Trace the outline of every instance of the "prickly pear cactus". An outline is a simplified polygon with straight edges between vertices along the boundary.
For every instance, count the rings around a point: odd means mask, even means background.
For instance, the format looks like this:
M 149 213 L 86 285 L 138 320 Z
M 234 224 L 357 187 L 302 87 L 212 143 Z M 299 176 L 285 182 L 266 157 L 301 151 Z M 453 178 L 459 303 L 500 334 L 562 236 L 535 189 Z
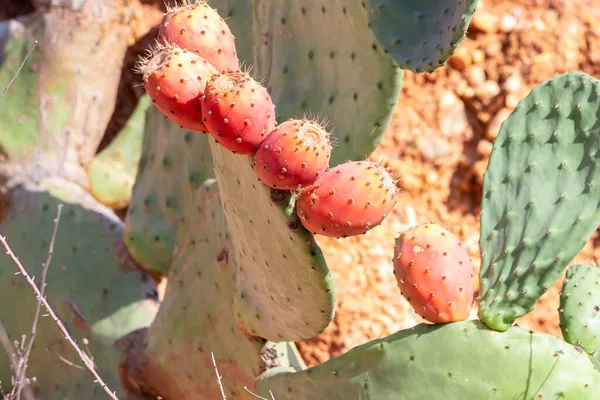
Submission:
M 386 399 L 419 400 L 424 398 L 436 400 L 491 399 L 543 399 L 594 400 L 600 388 L 600 375 L 586 355 L 575 348 L 555 337 L 514 327 L 503 333 L 490 330 L 478 321 L 468 321 L 441 325 L 422 324 L 387 337 L 367 343 L 323 364 L 298 373 L 282 368 L 267 371 L 258 383 L 259 395 L 270 399 L 270 390 L 276 400 L 301 399 L 335 399 L 382 400 Z
M 598 173 L 600 165 L 600 128 L 597 117 L 600 112 L 599 81 L 581 72 L 571 72 L 556 76 L 535 88 L 520 104 L 503 124 L 494 145 L 487 170 L 484 175 L 480 241 L 482 260 L 480 275 L 481 288 L 479 318 L 491 328 L 502 331 L 507 329 L 515 319 L 531 311 L 542 294 L 553 285 L 567 265 L 582 248 L 600 223 Z
M 0 234 L 7 237 L 10 246 L 39 286 L 43 263 L 46 259 L 58 203 L 64 204 L 55 244 L 53 257 L 47 276 L 46 298 L 82 348 L 83 338 L 89 339 L 88 349 L 105 383 L 120 396 L 126 395 L 118 375 L 121 350 L 115 343 L 120 338 L 151 323 L 158 308 L 156 283 L 134 265 L 121 240 L 122 223 L 112 211 L 96 202 L 94 198 L 77 185 L 56 179 L 44 182 L 41 187 L 18 186 L 8 193 L 6 200 L 6 213 L 0 224 Z M 66 364 L 61 357 L 77 365 L 81 364 L 51 319 L 40 317 L 35 342 L 29 361 L 28 377 L 37 377 L 33 387 L 36 397 L 47 399 L 104 399 L 106 395 L 84 368 L 79 369 Z M 29 335 L 36 305 L 35 296 L 23 277 L 15 274 L 16 266 L 3 251 L 0 255 L 0 302 L 8 306 L 0 307 L 0 320 L 10 339 L 21 341 L 21 335 Z M 0 354 L 0 380 L 4 383 L 12 381 L 9 359 L 4 351 Z
M 127 24 L 134 17 L 128 8 L 124 12 L 116 2 L 83 2 L 76 10 L 70 1 L 58 0 L 47 8 L 22 19 L 1 23 L 0 32 L 5 32 L 3 54 L 0 58 L 0 82 L 8 83 L 37 39 L 39 43 L 9 90 L 0 107 L 0 152 L 5 159 L 0 165 L 0 181 L 40 181 L 47 177 L 59 176 L 87 188 L 89 184 L 86 168 L 93 158 L 115 106 L 117 90 L 128 38 L 132 34 L 133 24 Z
M 134 259 L 147 269 L 166 274 L 170 264 L 178 227 L 181 220 L 187 218 L 183 212 L 195 191 L 207 178 L 214 176 L 212 159 L 206 135 L 184 130 L 167 120 L 155 107 L 147 110 L 142 152 L 130 206 L 127 213 L 124 234 L 124 239 Z
M 124 367 L 130 381 L 135 381 L 137 389 L 143 393 L 170 399 L 218 399 L 221 395 L 216 379 L 211 353 L 215 356 L 225 393 L 228 398 L 243 399 L 254 399 L 243 387 L 253 388 L 255 378 L 268 367 L 289 367 L 294 364 L 299 369 L 293 349 L 293 344 L 282 343 L 275 345 L 261 338 L 248 336 L 236 323 L 232 302 L 235 290 L 235 262 L 231 240 L 223 213 L 217 185 L 214 180 L 209 180 L 197 190 L 185 211 L 186 219 L 181 222 L 166 295 L 155 321 L 147 331 L 141 331 L 132 341 L 126 354 Z
M 224 210 L 232 242 L 231 257 L 235 258 L 238 265 L 236 276 L 235 313 L 238 320 L 250 334 L 278 342 L 286 340 L 299 341 L 308 339 L 323 331 L 333 318 L 335 301 L 335 286 L 320 249 L 311 234 L 301 226 L 294 211 L 295 199 L 286 191 L 274 191 L 259 182 L 252 167 L 252 157 L 236 155 L 221 147 L 211 137 L 209 141 L 212 152 Z
M 561 293 L 559 313 L 561 329 L 565 341 L 573 345 L 581 347 L 584 351 L 590 355 L 598 367 L 600 367 L 600 270 L 596 265 L 585 264 L 578 264 L 568 269 Z
M 299 118 L 306 114 L 315 115 L 329 122 L 329 128 L 333 130 L 336 143 L 331 162 L 332 167 L 349 159 L 362 160 L 376 148 L 389 123 L 402 86 L 404 73 L 394 62 L 392 57 L 384 52 L 368 26 L 366 9 L 357 1 L 339 0 L 318 3 L 310 0 L 254 0 L 252 11 L 248 0 L 216 0 L 209 3 L 218 9 L 222 17 L 231 16 L 231 21 L 227 21 L 235 37 L 239 57 L 245 64 L 254 66 L 252 75 L 262 79 L 276 105 L 278 120 L 283 121 L 290 118 Z M 251 52 L 248 48 L 250 35 L 253 39 Z
M 391 53 L 400 67 L 415 72 L 431 72 L 444 65 L 448 58 L 454 54 L 458 46 L 464 38 L 469 24 L 478 4 L 478 0 L 366 0 L 369 19 L 369 25 L 373 31 L 384 51 Z
M 247 66 L 254 65 L 254 47 L 262 42 L 255 41 L 258 32 L 254 32 L 255 23 L 254 14 L 254 0 L 209 0 L 208 2 L 211 7 L 216 9 L 218 13 L 226 22 L 235 37 L 235 45 L 238 58 L 244 62 Z
M 114 209 L 121 209 L 127 207 L 131 201 L 132 191 L 137 173 L 141 153 L 146 112 L 151 103 L 149 96 L 142 96 L 134 112 L 124 127 L 114 140 L 99 154 L 93 160 L 89 168 L 90 191 L 95 198 L 103 204 Z

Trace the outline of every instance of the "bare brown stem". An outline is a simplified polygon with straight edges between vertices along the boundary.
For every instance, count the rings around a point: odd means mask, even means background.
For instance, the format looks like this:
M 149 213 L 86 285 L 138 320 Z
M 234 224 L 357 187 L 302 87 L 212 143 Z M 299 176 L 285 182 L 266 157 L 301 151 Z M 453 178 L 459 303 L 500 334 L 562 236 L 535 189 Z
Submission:
M 73 349 L 93 376 L 95 380 L 112 400 L 118 400 L 116 394 L 109 389 L 95 369 L 93 363 L 85 352 L 82 351 L 71 336 L 48 302 L 43 296 L 42 293 L 14 253 L 13 252 L 7 242 L 5 237 L 0 236 L 0 241 L 6 250 L 6 252 L 11 258 L 19 269 L 19 273 L 23 275 L 31 287 L 35 294 L 47 311 L 49 315 L 55 323 L 68 343 Z
M 16 384 L 12 389 L 17 391 L 14 396 L 15 400 L 20 400 L 23 387 L 26 385 L 26 373 L 28 366 L 28 362 L 35 338 L 36 334 L 39 317 L 42 305 L 41 299 L 44 297 L 45 293 L 47 274 L 52 258 L 54 250 L 54 246 L 63 205 L 59 204 L 57 207 L 57 211 L 48 251 L 47 257 L 43 266 L 40 291 L 41 295 L 38 299 L 33 321 L 32 326 L 31 333 L 28 344 L 22 356 L 19 360 L 16 373 Z

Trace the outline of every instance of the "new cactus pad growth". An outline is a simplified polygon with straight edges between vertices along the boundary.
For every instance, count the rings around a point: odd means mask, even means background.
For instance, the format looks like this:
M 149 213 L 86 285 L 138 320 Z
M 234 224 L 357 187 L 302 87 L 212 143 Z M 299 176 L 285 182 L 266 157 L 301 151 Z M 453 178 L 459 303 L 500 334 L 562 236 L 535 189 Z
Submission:
M 201 98 L 204 94 L 207 82 L 218 71 L 207 60 L 189 51 L 172 44 L 158 46 L 150 52 L 149 56 L 140 60 L 136 69 L 143 74 L 144 86 L 149 96 L 160 111 L 172 121 L 183 128 L 194 131 L 206 133 L 208 132 L 202 120 Z
M 297 202 L 297 212 L 303 226 L 311 232 L 336 238 L 358 235 L 362 234 L 379 225 L 395 205 L 398 190 L 392 177 L 382 165 L 372 161 L 356 161 L 343 164 L 328 170 L 312 185 L 302 191 Z
M 421 226 L 414 227 L 402 233 L 396 241 L 394 257 L 394 271 L 401 293 L 413 307 L 417 313 L 430 322 L 439 323 L 446 323 L 464 320 L 468 318 L 474 301 L 474 271 L 468 255 L 457 238 L 449 231 L 433 223 L 429 223 Z
M 559 313 L 561 330 L 565 341 L 581 348 L 592 357 L 596 365 L 600 370 L 600 269 L 596 265 L 584 264 L 577 264 L 567 270 L 566 277 L 563 283 L 560 299 Z
M 202 106 L 203 121 L 209 132 L 220 145 L 234 153 L 241 154 L 254 154 L 261 143 L 276 126 L 275 113 L 275 107 L 266 89 L 245 72 L 239 71 L 221 73 L 212 77 L 207 86 L 201 102 Z
M 260 181 L 270 187 L 282 190 L 293 190 L 308 186 L 315 182 L 319 175 L 325 171 L 329 164 L 332 148 L 330 140 L 330 134 L 321 125 L 314 121 L 305 118 L 301 120 L 291 119 L 281 124 L 272 132 L 266 138 L 261 144 L 254 157 L 254 170 Z
M 219 72 L 238 69 L 239 65 L 235 44 L 235 39 L 229 27 L 217 11 L 208 5 L 206 1 L 198 1 L 193 3 L 169 8 L 159 27 L 159 38 L 163 44 L 174 43 L 180 47 L 196 54 L 205 59 L 216 68 Z

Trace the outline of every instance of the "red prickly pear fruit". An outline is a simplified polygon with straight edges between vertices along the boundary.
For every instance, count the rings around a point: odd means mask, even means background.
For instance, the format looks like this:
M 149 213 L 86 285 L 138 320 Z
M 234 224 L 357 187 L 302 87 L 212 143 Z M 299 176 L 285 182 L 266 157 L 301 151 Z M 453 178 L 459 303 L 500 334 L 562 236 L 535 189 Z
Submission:
M 163 44 L 173 43 L 204 58 L 220 71 L 237 70 L 239 66 L 235 44 L 235 39 L 227 24 L 215 9 L 211 8 L 204 0 L 192 4 L 169 8 L 163 18 L 159 27 L 159 39 Z
M 304 227 L 313 233 L 337 238 L 360 235 L 379 225 L 394 207 L 398 190 L 392 177 L 385 168 L 376 162 L 368 161 L 354 161 L 344 163 L 326 171 L 314 184 L 302 190 L 297 202 L 297 213 Z
M 198 132 L 208 133 L 207 129 L 202 121 L 201 98 L 204 94 L 206 84 L 212 75 L 217 73 L 216 69 L 204 59 L 197 55 L 175 45 L 160 46 L 156 49 L 152 50 L 150 55 L 139 62 L 137 66 L 137 72 L 142 73 L 146 91 L 157 107 L 168 119 L 186 129 Z
M 319 123 L 305 118 L 301 120 L 291 119 L 281 124 L 267 136 L 260 146 L 254 157 L 254 169 L 259 180 L 269 187 L 282 190 L 294 190 L 311 185 L 328 167 L 331 155 L 332 147 L 329 139 L 330 135 Z
M 473 267 L 468 255 L 457 238 L 449 231 L 433 223 L 423 225 L 412 228 L 403 233 L 396 241 L 394 259 L 394 272 L 402 294 L 420 316 L 433 323 L 447 323 L 465 320 L 469 317 L 473 305 L 475 288 Z
M 261 143 L 269 133 L 275 129 L 275 107 L 266 89 L 257 82 L 246 73 L 241 71 L 222 73 L 213 77 L 206 86 L 206 90 L 201 102 L 202 106 L 203 121 L 208 130 L 217 142 L 226 149 L 238 154 L 254 154 Z

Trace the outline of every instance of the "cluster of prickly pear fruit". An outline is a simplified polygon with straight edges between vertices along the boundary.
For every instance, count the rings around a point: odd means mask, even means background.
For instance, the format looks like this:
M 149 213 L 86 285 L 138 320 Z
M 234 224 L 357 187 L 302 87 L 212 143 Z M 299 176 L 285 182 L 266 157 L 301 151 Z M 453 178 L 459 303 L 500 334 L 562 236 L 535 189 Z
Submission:
M 363 233 L 380 223 L 393 206 L 397 190 L 390 175 L 377 164 L 367 161 L 350 162 L 328 170 L 330 154 L 329 132 L 315 122 L 296 118 L 277 126 L 266 89 L 244 74 L 244 86 L 214 84 L 219 77 L 240 73 L 232 34 L 215 11 L 203 3 L 170 10 L 161 26 L 160 56 L 146 62 L 147 82 L 154 80 L 151 95 L 164 115 L 210 135 L 180 135 L 186 145 L 214 138 L 210 143 L 220 187 L 210 181 L 199 187 L 204 175 L 184 162 L 177 171 L 190 174 L 185 189 L 194 193 L 181 214 L 170 215 L 181 224 L 167 294 L 151 327 L 134 333 L 117 369 L 115 351 L 95 359 L 119 372 L 130 390 L 145 396 L 187 399 L 226 397 L 246 399 L 244 390 L 260 373 L 259 394 L 267 398 L 357 398 L 386 399 L 400 395 L 409 400 L 443 396 L 449 400 L 469 398 L 553 398 L 594 399 L 600 389 L 600 377 L 586 355 L 597 361 L 599 268 L 592 266 L 573 267 L 562 289 L 561 323 L 566 341 L 509 326 L 537 300 L 598 225 L 597 200 L 600 190 L 593 184 L 600 158 L 592 156 L 598 152 L 599 82 L 582 74 L 566 74 L 543 84 L 524 100 L 502 128 L 486 173 L 481 232 L 482 255 L 480 321 L 454 322 L 467 318 L 473 303 L 473 277 L 470 261 L 455 236 L 433 223 L 410 229 L 397 239 L 394 266 L 401 292 L 424 318 L 444 326 L 421 325 L 358 347 L 336 359 L 306 371 L 287 354 L 264 340 L 303 340 L 329 323 L 334 302 L 333 282 L 311 237 L 287 225 L 289 214 L 273 212 L 273 204 L 232 219 L 230 209 L 244 213 L 244 193 L 233 199 L 230 179 L 255 174 L 267 187 L 297 191 L 296 209 L 302 223 L 312 232 L 342 237 Z M 365 1 L 383 48 L 398 57 L 410 52 L 403 64 L 419 70 L 436 67 L 456 45 L 476 1 L 441 0 L 418 12 L 395 12 L 401 2 L 406 10 L 424 6 L 415 1 Z M 417 23 L 424 37 L 416 50 L 388 27 L 404 27 Z M 27 231 L 22 211 L 12 206 L 13 217 L 2 222 L 9 233 Z M 223 366 L 224 389 L 216 386 L 209 354 L 213 350 L 219 352 L 216 362 Z M 174 160 L 166 153 L 151 153 L 145 163 L 152 164 L 154 158 L 172 173 Z M 120 290 L 128 298 L 112 299 L 117 309 L 138 299 L 139 290 Z M 271 240 L 283 231 L 268 232 L 260 223 L 297 231 L 283 241 Z M 33 194 L 40 219 L 48 209 L 47 195 Z M 130 317 L 118 333 L 102 317 L 94 327 L 120 337 Z M 70 244 L 61 251 L 66 260 L 82 254 L 79 244 Z M 254 170 L 244 165 L 228 152 L 253 155 Z M 445 36 L 434 22 L 442 16 L 451 19 Z M 132 288 L 140 285 L 137 278 L 125 282 L 119 273 L 114 278 Z M 267 190 L 256 190 L 257 204 L 266 202 Z M 35 253 L 29 239 L 22 246 L 28 256 Z M 194 353 L 183 366 L 177 360 L 192 349 Z M 100 290 L 104 304 L 114 285 Z M 269 235 L 246 241 L 249 232 Z M 76 209 L 66 216 L 79 225 Z M 158 201 L 150 196 L 143 201 L 148 208 Z M 63 297 L 65 291 L 51 282 L 49 286 Z M 101 228 L 118 234 L 119 224 Z M 343 13 L 355 16 L 350 1 Z M 66 394 L 51 382 L 56 397 Z M 7 279 L 8 293 L 19 288 Z M 71 295 L 65 313 L 73 314 Z M 198 59 L 207 71 L 186 66 L 198 64 Z M 211 128 L 211 115 L 222 120 Z M 172 197 L 160 204 L 172 208 Z M 81 394 L 76 380 L 69 385 Z M 538 193 L 554 193 L 558 196 L 534 196 Z M 265 0 L 256 8 L 264 13 Z M 145 369 L 136 369 L 136 357 Z M 234 176 L 237 168 L 248 174 Z M 12 201 L 20 207 L 28 201 Z M 140 312 L 128 307 L 124 313 Z M 138 383 L 145 380 L 151 390 Z
M 191 131 L 209 133 L 219 145 L 235 154 L 253 156 L 253 167 L 259 181 L 273 189 L 297 191 L 299 196 L 297 212 L 304 227 L 314 233 L 338 238 L 362 234 L 379 225 L 395 205 L 397 192 L 394 180 L 386 169 L 374 161 L 348 162 L 328 170 L 332 152 L 331 135 L 319 122 L 307 118 L 290 120 L 277 124 L 274 104 L 266 88 L 250 76 L 248 72 L 240 70 L 235 47 L 235 39 L 225 21 L 205 1 L 169 9 L 162 21 L 159 31 L 158 46 L 138 64 L 138 71 L 143 74 L 145 87 L 157 108 L 170 120 Z

